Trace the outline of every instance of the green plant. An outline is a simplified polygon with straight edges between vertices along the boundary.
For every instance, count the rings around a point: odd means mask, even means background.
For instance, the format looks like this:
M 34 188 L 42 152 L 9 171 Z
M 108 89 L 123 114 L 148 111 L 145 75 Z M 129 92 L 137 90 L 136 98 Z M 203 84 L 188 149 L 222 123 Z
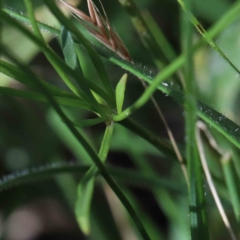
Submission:
M 240 197 L 237 185 L 239 181 L 240 166 L 236 159 L 240 146 L 239 126 L 216 110 L 199 100 L 205 96 L 196 87 L 194 65 L 194 58 L 207 42 L 219 55 L 218 58 L 225 60 L 224 64 L 239 74 L 237 66 L 212 39 L 237 19 L 240 5 L 237 1 L 207 32 L 192 13 L 192 0 L 178 1 L 182 9 L 180 14 L 181 28 L 181 55 L 176 58 L 176 52 L 148 13 L 142 14 L 132 0 L 120 0 L 114 4 L 121 4 L 130 17 L 152 63 L 160 70 L 157 76 L 134 62 L 123 42 L 112 27 L 105 11 L 100 12 L 91 0 L 87 0 L 90 17 L 61 0 L 57 0 L 82 21 L 76 23 L 64 16 L 53 1 L 43 1 L 62 26 L 58 29 L 36 21 L 31 0 L 24 0 L 28 16 L 24 16 L 3 7 L 0 20 L 21 33 L 37 46 L 54 69 L 67 88 L 63 89 L 44 80 L 39 76 L 11 50 L 9 45 L 1 43 L 2 54 L 5 58 L 0 61 L 0 72 L 18 81 L 29 88 L 24 90 L 1 85 L 0 90 L 2 96 L 15 97 L 48 103 L 55 111 L 59 117 L 52 112 L 46 113 L 49 124 L 63 140 L 65 145 L 73 152 L 79 162 L 73 165 L 58 161 L 57 165 L 49 164 L 40 169 L 31 169 L 24 173 L 18 173 L 4 177 L 0 185 L 1 190 L 48 177 L 52 177 L 59 173 L 76 173 L 77 177 L 68 176 L 65 183 L 59 177 L 56 181 L 76 218 L 83 233 L 96 240 L 90 225 L 96 226 L 99 222 L 91 211 L 91 205 L 96 181 L 105 189 L 106 184 L 111 188 L 127 211 L 134 225 L 128 228 L 137 228 L 136 234 L 143 239 L 167 239 L 164 234 L 139 206 L 136 198 L 123 183 L 141 185 L 149 183 L 148 189 L 152 192 L 158 204 L 163 210 L 171 226 L 169 240 L 179 236 L 185 239 L 189 228 L 191 232 L 191 239 L 210 239 L 209 234 L 213 232 L 206 210 L 215 206 L 211 197 L 206 198 L 204 184 L 204 172 L 207 176 L 205 184 L 210 184 L 214 182 L 208 175 L 209 168 L 217 189 L 225 207 L 232 206 L 236 220 L 230 221 L 234 230 L 239 226 Z M 155 103 L 170 137 L 170 141 L 154 133 L 146 126 L 132 119 L 131 115 L 137 112 L 144 115 L 143 108 L 151 98 L 158 90 L 168 95 L 184 107 L 186 154 L 180 143 L 176 144 L 165 118 Z M 208 140 L 203 147 L 196 123 L 199 117 L 212 127 L 216 137 L 232 156 L 219 162 L 214 150 L 208 148 Z M 126 151 L 132 158 L 137 169 L 132 171 L 110 166 L 105 162 L 113 144 L 116 148 Z M 156 154 L 150 145 L 158 149 L 157 158 L 163 157 L 172 160 L 168 170 L 172 180 L 160 176 L 145 158 L 147 151 Z M 129 81 L 126 72 L 130 72 L 138 78 L 149 84 L 141 95 L 131 105 L 126 97 L 129 86 Z M 90 127 L 104 123 L 105 128 L 102 140 L 94 141 L 88 137 L 84 131 L 76 129 Z M 64 60 L 49 46 L 42 34 L 45 30 L 57 36 L 63 55 Z M 124 70 L 120 79 L 114 88 L 106 68 L 111 62 Z M 112 231 L 115 239 L 124 237 L 124 229 L 114 227 Z M 119 127 L 120 124 L 137 135 L 136 141 L 127 140 L 129 132 Z M 103 44 L 91 43 L 85 36 L 86 32 L 92 35 Z M 194 26 L 203 37 L 193 44 Z M 49 159 L 62 159 L 57 151 L 49 151 Z M 111 234 L 99 227 L 103 239 L 112 239 Z M 107 224 L 112 221 L 112 215 L 108 212 L 104 218 Z M 93 114 L 95 118 L 84 118 L 86 111 Z M 205 150 L 209 166 L 202 161 Z M 77 28 L 83 25 L 87 31 L 82 32 Z M 189 220 L 183 218 L 189 208 Z M 236 238 L 231 228 L 230 234 L 232 239 Z M 187 190 L 189 199 L 187 207 L 186 202 Z M 81 113 L 81 118 L 76 120 L 76 115 Z M 143 138 L 146 142 L 140 142 L 139 137 Z M 118 140 L 121 136 L 126 138 L 122 141 Z M 214 137 L 208 137 L 211 144 Z M 218 151 L 222 158 L 224 151 Z M 178 187 L 179 180 L 184 187 Z M 172 169 L 178 168 L 177 175 Z M 99 150 L 95 146 L 101 142 Z M 176 191 L 179 206 L 175 199 Z M 226 193 L 230 192 L 230 200 Z M 217 163 L 218 168 L 212 168 Z M 124 216 L 126 223 L 128 217 Z M 180 170 L 181 165 L 184 175 Z M 127 101 L 128 107 L 124 107 Z M 30 25 L 33 31 L 29 30 Z M 101 210 L 98 205 L 97 210 Z

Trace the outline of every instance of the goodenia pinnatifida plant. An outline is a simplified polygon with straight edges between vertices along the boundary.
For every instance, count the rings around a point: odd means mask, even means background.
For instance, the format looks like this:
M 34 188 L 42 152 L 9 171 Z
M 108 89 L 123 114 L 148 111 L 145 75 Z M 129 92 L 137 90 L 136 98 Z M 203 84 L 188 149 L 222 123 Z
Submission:
M 64 1 L 58 1 L 72 12 L 74 16 L 79 18 L 81 24 L 97 39 L 106 47 L 110 49 L 111 53 L 101 51 L 101 47 L 95 47 L 87 41 L 74 25 L 60 13 L 53 3 L 45 1 L 46 4 L 61 23 L 65 26 L 61 31 L 36 22 L 33 15 L 33 10 L 30 3 L 26 1 L 29 19 L 5 9 L 1 18 L 5 21 L 19 29 L 25 34 L 42 50 L 49 61 L 71 91 L 71 93 L 63 91 L 57 87 L 48 84 L 23 65 L 9 52 L 4 52 L 15 64 L 15 66 L 5 60 L 1 60 L 0 65 L 1 72 L 14 78 L 33 88 L 35 92 L 19 90 L 8 87 L 1 87 L 1 93 L 10 96 L 16 96 L 37 101 L 51 102 L 63 121 L 77 138 L 88 150 L 97 167 L 90 167 L 79 184 L 78 191 L 78 198 L 76 202 L 76 216 L 83 231 L 88 234 L 90 230 L 90 206 L 95 179 L 100 173 L 113 189 L 130 213 L 138 227 L 144 239 L 150 239 L 131 207 L 124 196 L 108 175 L 108 171 L 100 161 L 105 161 L 108 153 L 114 127 L 114 122 L 122 124 L 147 140 L 168 156 L 175 158 L 171 145 L 137 124 L 129 118 L 131 114 L 142 107 L 152 96 L 154 92 L 158 89 L 168 94 L 183 104 L 185 99 L 187 104 L 195 104 L 194 110 L 185 116 L 189 123 L 191 138 L 194 139 L 195 122 L 191 118 L 195 119 L 197 115 L 218 130 L 239 148 L 239 135 L 230 129 L 239 127 L 227 118 L 223 121 L 215 121 L 222 115 L 198 101 L 187 102 L 185 93 L 175 85 L 165 82 L 182 65 L 187 63 L 184 77 L 192 84 L 191 80 L 192 56 L 195 52 L 191 35 L 186 33 L 184 41 L 188 42 L 191 51 L 177 59 L 161 70 L 157 77 L 147 73 L 137 67 L 130 56 L 129 52 L 121 39 L 112 27 L 105 11 L 97 9 L 93 1 L 87 1 L 90 16 L 77 9 L 70 6 Z M 111 83 L 100 58 L 99 53 L 112 62 L 131 72 L 149 84 L 146 90 L 134 104 L 122 110 L 127 83 L 125 74 L 114 91 Z M 79 127 L 85 127 L 97 124 L 102 122 L 106 122 L 106 129 L 98 156 L 92 151 L 74 129 L 73 125 Z M 61 42 L 65 59 L 65 63 L 50 49 L 41 37 L 38 27 L 47 29 L 57 35 L 61 36 Z M 97 118 L 86 120 L 71 120 L 62 113 L 58 105 L 76 106 L 94 113 Z M 99 76 L 100 82 L 89 81 L 81 70 L 82 57 L 78 44 L 83 45 L 87 52 Z M 196 222 L 191 218 L 192 239 L 198 239 L 202 237 L 204 232 L 207 232 L 207 221 L 203 224 Z M 194 194 L 201 194 L 200 199 L 204 197 L 198 183 L 192 188 L 191 181 L 195 181 L 191 175 L 189 195 L 194 199 Z M 17 22 L 13 21 L 6 12 L 20 21 L 24 18 L 26 22 L 30 23 L 34 30 L 34 35 Z M 183 6 L 189 17 L 193 20 L 189 3 L 185 2 Z M 199 160 L 195 153 L 197 144 L 193 139 L 194 152 L 193 163 Z M 235 5 L 231 11 L 231 17 L 236 16 L 238 5 Z M 124 7 L 131 6 L 134 1 L 126 0 L 119 3 L 125 3 Z M 189 166 L 188 154 L 188 175 L 194 174 Z M 131 11 L 138 11 L 135 4 Z M 184 26 L 188 29 L 190 25 L 188 21 Z M 200 206 L 201 202 L 197 202 L 196 209 Z M 225 24 L 220 22 L 221 30 Z M 189 93 L 195 95 L 187 86 Z M 131 16 L 139 16 L 139 12 Z M 230 20 L 229 14 L 225 22 Z M 76 79 L 76 85 L 71 80 Z M 238 206 L 235 200 L 234 206 Z M 192 216 L 197 213 L 191 212 Z M 191 149 L 189 143 L 187 148 Z M 201 215 L 202 209 L 198 212 Z M 202 173 L 198 170 L 198 175 Z

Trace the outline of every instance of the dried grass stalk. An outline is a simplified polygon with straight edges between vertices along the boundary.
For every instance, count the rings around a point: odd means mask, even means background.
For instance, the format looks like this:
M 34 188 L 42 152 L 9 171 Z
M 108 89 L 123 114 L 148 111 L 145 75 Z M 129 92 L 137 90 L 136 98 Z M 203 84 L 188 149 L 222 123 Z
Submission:
M 95 5 L 92 0 L 87 0 L 88 8 L 90 16 L 86 15 L 85 13 L 71 5 L 63 0 L 56 0 L 60 3 L 68 10 L 69 10 L 74 17 L 79 20 L 81 20 L 82 25 L 88 30 L 90 34 L 103 44 L 108 48 L 114 52 L 123 59 L 132 62 L 131 57 L 126 47 L 121 39 L 111 26 L 111 25 L 108 19 L 105 11 L 100 0 L 99 1 L 102 7 L 103 12 L 104 14 L 104 18 L 102 15 Z

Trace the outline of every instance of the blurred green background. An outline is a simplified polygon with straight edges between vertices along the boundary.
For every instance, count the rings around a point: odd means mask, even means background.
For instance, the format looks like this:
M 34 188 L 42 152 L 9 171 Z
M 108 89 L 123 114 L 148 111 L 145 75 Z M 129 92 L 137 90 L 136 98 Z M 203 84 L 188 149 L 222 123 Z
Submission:
M 119 223 L 114 223 L 108 202 L 104 193 L 108 192 L 114 207 L 119 206 L 105 184 L 104 190 L 98 185 L 96 189 L 93 202 L 92 233 L 89 237 L 84 237 L 79 230 L 71 208 L 74 202 L 76 186 L 79 177 L 76 173 L 73 178 L 68 175 L 60 175 L 51 179 L 11 189 L 1 193 L 0 204 L 0 232 L 2 239 L 12 240 L 43 239 L 115 239 L 139 239 L 138 235 L 133 230 L 131 224 L 124 215 L 123 225 L 119 228 Z M 76 142 L 54 111 L 47 105 L 16 98 L 12 98 L 0 95 L 0 176 L 31 167 L 36 167 L 55 162 L 77 162 L 77 158 L 83 163 L 89 163 L 89 158 L 84 149 L 75 146 Z M 178 164 L 162 156 L 157 150 L 128 130 L 119 125 L 115 128 L 108 161 L 111 165 L 133 169 L 146 162 L 155 169 L 161 178 L 166 179 L 178 189 L 174 191 L 159 186 L 158 192 L 146 187 L 125 185 L 129 197 L 146 225 L 150 225 L 152 239 L 189 239 L 187 208 L 188 198 L 184 187 L 184 180 Z M 198 87 L 198 98 L 236 122 L 240 124 L 239 94 L 240 86 L 240 78 L 216 52 L 207 45 L 195 54 L 195 77 Z M 44 79 L 62 88 L 66 88 L 39 49 L 20 33 L 6 24 L 3 25 L 2 40 L 23 62 L 28 63 L 35 72 Z M 127 46 L 135 62 L 139 63 L 142 68 L 158 72 L 134 29 L 128 16 L 117 0 L 101 0 L 112 24 Z M 137 0 L 136 3 L 144 15 L 149 11 L 178 55 L 181 51 L 181 38 L 180 23 L 181 13 L 177 0 Z M 184 122 L 183 109 L 174 100 L 158 91 L 155 96 L 180 146 L 184 146 Z M 235 1 L 229 0 L 207 0 L 202 1 L 194 0 L 194 14 L 206 29 L 213 25 Z M 215 38 L 218 45 L 235 64 L 240 68 L 240 39 L 239 28 L 240 18 Z M 133 118 L 161 137 L 167 138 L 166 132 L 155 111 L 154 107 L 149 103 L 133 115 Z M 209 195 L 209 220 L 211 232 L 215 239 L 229 239 L 211 197 Z M 135 76 L 129 75 L 126 92 L 125 107 L 132 103 L 142 94 L 143 88 Z M 42 22 L 51 26 L 60 27 L 56 21 L 40 0 L 34 0 L 37 19 Z M 97 150 L 99 148 L 104 128 L 101 124 L 81 131 Z M 103 59 L 114 87 L 123 74 L 123 70 Z M 25 15 L 25 8 L 22 0 L 3 0 L 5 7 Z M 65 110 L 75 119 L 94 117 L 87 112 L 82 110 L 72 108 Z M 21 89 L 25 87 L 21 84 L 0 74 L 0 86 L 8 86 Z M 62 56 L 58 41 L 54 36 L 46 32 L 44 34 L 51 47 Z M 87 74 L 90 79 L 96 77 L 96 73 L 92 72 L 91 62 L 86 58 Z M 87 13 L 86 0 L 78 6 Z M 199 34 L 195 32 L 195 39 L 200 38 Z M 226 202 L 226 210 L 231 208 Z

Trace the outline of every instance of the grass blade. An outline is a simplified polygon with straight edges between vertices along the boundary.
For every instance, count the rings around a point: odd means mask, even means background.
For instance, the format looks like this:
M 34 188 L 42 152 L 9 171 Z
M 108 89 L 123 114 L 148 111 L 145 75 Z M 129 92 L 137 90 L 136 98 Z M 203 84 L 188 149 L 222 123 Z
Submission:
M 203 186 L 203 182 L 201 164 L 198 155 L 198 151 L 196 143 L 195 134 L 195 128 L 197 116 L 197 103 L 195 98 L 196 94 L 196 86 L 194 80 L 193 53 L 192 49 L 193 39 L 193 29 L 191 24 L 188 20 L 184 19 L 182 21 L 182 51 L 186 53 L 186 65 L 184 70 L 185 90 L 184 110 L 185 116 L 185 133 L 186 139 L 187 163 L 189 183 L 189 214 L 190 220 L 191 236 L 192 240 L 210 239 L 207 221 L 205 205 L 205 198 Z M 185 0 L 184 2 L 188 11 L 191 9 L 192 1 L 190 0 Z

